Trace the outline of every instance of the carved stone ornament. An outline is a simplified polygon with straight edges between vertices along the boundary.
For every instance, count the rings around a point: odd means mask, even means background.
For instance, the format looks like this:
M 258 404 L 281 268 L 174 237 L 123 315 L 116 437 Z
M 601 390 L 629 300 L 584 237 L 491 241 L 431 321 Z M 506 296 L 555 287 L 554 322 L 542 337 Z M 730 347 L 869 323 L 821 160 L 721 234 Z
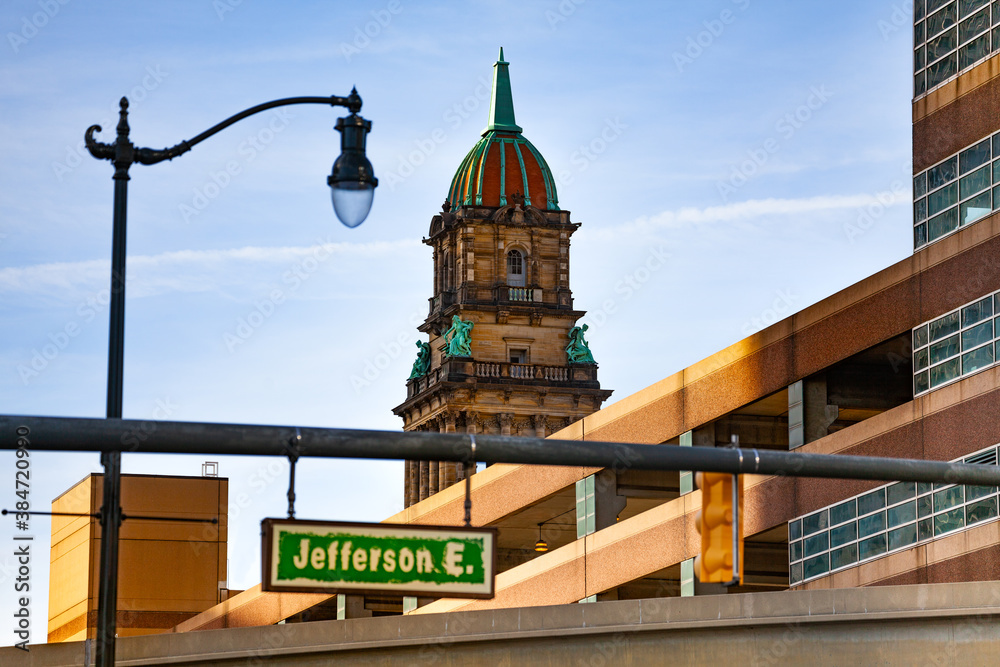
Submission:
M 510 205 L 502 206 L 495 211 L 490 217 L 493 222 L 507 223 L 520 225 L 525 223 L 525 219 L 530 224 L 543 225 L 547 223 L 545 216 L 538 208 L 530 205 L 524 206 L 522 197 L 522 206 Z

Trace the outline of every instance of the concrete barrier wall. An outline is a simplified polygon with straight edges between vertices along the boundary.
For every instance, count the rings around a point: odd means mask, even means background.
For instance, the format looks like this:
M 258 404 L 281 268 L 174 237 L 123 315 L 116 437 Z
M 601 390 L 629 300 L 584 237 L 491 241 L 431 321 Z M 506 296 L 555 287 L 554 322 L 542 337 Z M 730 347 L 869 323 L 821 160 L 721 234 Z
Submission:
M 878 587 L 654 599 L 308 623 L 156 635 L 118 640 L 118 665 L 345 665 L 579 665 L 583 666 L 680 664 L 747 665 L 799 664 L 820 665 L 978 665 L 995 664 L 1000 651 L 1000 582 Z M 28 653 L 12 648 L 0 649 L 0 663 L 6 667 L 83 665 L 83 643 L 31 646 Z

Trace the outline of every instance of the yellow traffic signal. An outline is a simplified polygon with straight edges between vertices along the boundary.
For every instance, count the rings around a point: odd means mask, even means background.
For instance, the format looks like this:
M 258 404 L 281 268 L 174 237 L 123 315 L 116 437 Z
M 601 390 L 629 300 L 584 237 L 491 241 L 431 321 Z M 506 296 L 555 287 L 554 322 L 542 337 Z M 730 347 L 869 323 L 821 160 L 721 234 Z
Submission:
M 702 492 L 702 508 L 696 517 L 696 527 L 701 536 L 701 550 L 695 561 L 695 573 L 702 583 L 743 584 L 743 519 L 741 510 L 743 499 L 743 477 L 722 473 L 699 473 L 695 475 L 695 482 Z M 735 496 L 733 486 L 735 480 L 737 485 Z

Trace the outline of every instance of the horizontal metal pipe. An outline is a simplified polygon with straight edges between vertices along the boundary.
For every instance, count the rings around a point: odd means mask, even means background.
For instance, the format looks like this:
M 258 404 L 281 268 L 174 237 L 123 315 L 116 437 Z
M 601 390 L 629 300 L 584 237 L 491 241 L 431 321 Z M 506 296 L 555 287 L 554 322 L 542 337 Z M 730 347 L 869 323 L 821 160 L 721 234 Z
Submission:
M 0 415 L 0 449 L 15 449 L 22 445 L 30 451 L 118 451 L 140 453 L 288 456 L 287 443 L 299 433 L 298 456 L 311 457 L 448 461 L 598 467 L 615 469 L 680 470 L 801 477 L 953 483 L 1000 486 L 1000 467 L 996 466 L 904 459 L 814 454 L 767 450 L 675 446 L 480 435 L 358 430 L 278 426 Z M 470 444 L 473 436 L 476 444 L 474 458 Z
M 0 515 L 14 515 L 45 516 L 80 517 L 101 518 L 101 512 L 93 513 L 52 512 L 36 511 L 24 511 L 1 509 Z M 128 519 L 170 522 L 184 522 L 218 524 L 218 519 L 214 517 L 210 519 L 199 519 L 183 517 L 164 517 L 141 515 L 125 515 L 123 512 L 122 517 L 123 521 Z

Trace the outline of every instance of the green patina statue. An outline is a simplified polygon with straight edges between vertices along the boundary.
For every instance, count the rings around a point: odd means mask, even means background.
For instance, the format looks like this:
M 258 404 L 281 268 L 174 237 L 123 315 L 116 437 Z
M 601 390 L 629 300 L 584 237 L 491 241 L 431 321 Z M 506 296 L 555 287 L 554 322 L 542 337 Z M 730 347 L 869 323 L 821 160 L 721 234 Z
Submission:
M 417 341 L 416 344 L 418 351 L 417 359 L 414 361 L 409 379 L 414 379 L 422 377 L 426 375 L 430 369 L 431 355 L 430 345 L 426 342 Z
M 570 340 L 565 349 L 570 363 L 589 364 L 596 365 L 588 344 L 584 338 L 584 334 L 589 328 L 586 323 L 582 327 L 578 326 L 574 327 L 569 331 L 568 336 Z
M 471 331 L 474 325 L 473 321 L 464 321 L 457 315 L 453 315 L 452 320 L 452 326 L 444 333 L 445 349 L 445 354 L 449 356 L 466 357 L 471 357 Z

